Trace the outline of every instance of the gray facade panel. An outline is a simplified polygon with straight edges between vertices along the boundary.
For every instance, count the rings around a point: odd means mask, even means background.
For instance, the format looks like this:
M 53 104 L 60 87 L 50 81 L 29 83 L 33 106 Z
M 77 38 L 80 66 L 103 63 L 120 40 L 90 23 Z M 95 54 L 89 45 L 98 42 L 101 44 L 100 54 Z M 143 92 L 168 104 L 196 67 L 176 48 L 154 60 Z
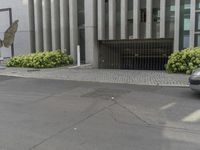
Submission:
M 44 50 L 52 50 L 52 43 L 51 28 L 51 1 L 49 0 L 42 0 L 43 17 L 43 38 Z
M 78 11 L 77 6 L 77 0 L 69 0 L 69 18 L 70 22 L 69 20 L 70 30 L 70 53 L 73 58 L 74 58 L 75 62 L 76 62 L 77 51 L 78 39 L 78 18 L 77 9 Z
M 86 5 L 85 14 L 85 40 L 86 58 L 86 63 L 93 64 L 93 66 L 97 67 L 98 63 L 98 59 L 97 42 L 97 17 L 96 19 L 97 13 L 97 1 L 95 0 L 85 0 L 85 7 Z
M 42 15 L 43 17 L 42 10 L 42 1 L 40 0 L 34 0 L 34 11 L 35 27 L 35 33 L 36 41 L 35 39 L 36 49 L 38 51 L 42 51 L 43 49 L 43 20 Z
M 84 0 L 85 6 L 84 11 L 85 15 L 79 16 L 77 5 L 79 5 L 76 0 L 51 0 L 51 8 L 49 5 L 50 0 L 4 0 L 0 0 L 0 9 L 7 8 L 11 8 L 12 10 L 13 20 L 19 19 L 19 28 L 14 45 L 16 55 L 33 52 L 36 49 L 56 49 L 60 48 L 65 49 L 69 49 L 72 56 L 76 61 L 76 48 L 79 42 L 78 41 L 80 35 L 78 26 L 79 22 L 78 19 L 84 20 L 81 27 L 84 31 L 85 37 L 85 50 L 86 63 L 96 64 L 98 48 L 97 39 L 112 39 L 121 38 L 119 39 L 132 38 L 136 39 L 141 38 L 165 38 L 174 37 L 174 50 L 178 50 L 182 49 L 184 42 L 190 43 L 190 47 L 194 47 L 196 39 L 194 38 L 200 33 L 194 30 L 198 20 L 195 17 L 197 12 L 196 9 L 196 0 L 189 1 L 190 5 L 185 3 L 181 0 L 133 0 L 130 4 L 130 0 L 110 0 L 106 1 L 102 0 Z M 190 27 L 187 21 L 188 14 L 182 14 L 183 9 L 188 9 L 190 6 Z M 4 31 L 6 29 L 0 26 L 1 36 Z M 186 31 L 188 35 L 185 36 L 185 28 L 190 28 Z M 53 47 L 48 47 L 48 43 L 51 43 Z M 48 26 L 48 25 L 51 20 L 52 27 Z M 51 40 L 50 33 L 52 33 L 52 43 Z M 131 7 L 126 5 L 131 4 Z M 38 3 L 33 4 L 34 1 Z M 43 1 L 43 8 L 41 3 Z M 49 14 L 51 11 L 51 17 Z
M 51 21 L 52 25 L 51 23 L 52 30 L 51 28 L 52 36 L 52 50 L 56 50 L 61 48 L 61 44 L 60 40 L 61 42 L 60 38 L 61 40 L 60 33 L 60 0 L 51 0 Z

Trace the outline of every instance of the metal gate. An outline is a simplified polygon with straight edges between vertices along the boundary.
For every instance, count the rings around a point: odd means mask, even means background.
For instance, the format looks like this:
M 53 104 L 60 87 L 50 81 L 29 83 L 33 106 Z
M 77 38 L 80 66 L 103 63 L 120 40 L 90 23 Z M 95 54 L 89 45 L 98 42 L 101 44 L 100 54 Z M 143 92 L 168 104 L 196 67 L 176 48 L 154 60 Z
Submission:
M 173 39 L 168 39 L 164 38 L 162 39 L 142 39 L 120 40 L 105 40 L 99 41 L 99 68 L 106 69 L 128 69 L 147 70 L 163 70 L 165 65 L 168 61 L 168 57 L 172 54 L 173 50 Z

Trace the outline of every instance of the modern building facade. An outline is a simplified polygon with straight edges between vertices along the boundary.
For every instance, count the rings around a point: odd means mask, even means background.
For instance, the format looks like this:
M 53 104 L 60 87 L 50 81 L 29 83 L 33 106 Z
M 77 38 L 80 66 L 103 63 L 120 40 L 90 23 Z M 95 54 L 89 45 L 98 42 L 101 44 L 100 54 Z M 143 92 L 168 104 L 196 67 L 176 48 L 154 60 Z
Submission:
M 0 0 L 0 18 L 1 22 L 0 27 L 0 37 L 3 37 L 3 33 L 12 20 L 19 19 L 19 30 L 17 33 L 14 45 L 14 54 L 16 55 L 33 52 L 37 50 L 41 51 L 61 49 L 70 53 L 76 61 L 76 49 L 77 45 L 81 45 L 81 61 L 84 63 L 90 63 L 97 67 L 98 61 L 98 53 L 99 49 L 98 42 L 100 40 L 112 40 L 135 39 L 174 38 L 174 51 L 189 47 L 193 47 L 200 46 L 200 0 Z M 5 53 L 4 55 L 10 55 Z

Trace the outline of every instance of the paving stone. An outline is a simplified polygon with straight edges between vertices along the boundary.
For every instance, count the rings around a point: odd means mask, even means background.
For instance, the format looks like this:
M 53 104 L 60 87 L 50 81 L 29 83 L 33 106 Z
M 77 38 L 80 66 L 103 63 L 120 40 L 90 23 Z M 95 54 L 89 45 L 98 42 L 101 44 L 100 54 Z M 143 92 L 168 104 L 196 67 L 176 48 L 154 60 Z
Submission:
M 69 80 L 80 81 L 88 81 L 95 82 L 112 83 L 133 84 L 141 85 L 168 86 L 182 86 L 180 87 L 188 86 L 188 75 L 180 74 L 171 74 L 167 73 L 164 71 L 158 71 L 136 70 L 124 70 L 102 69 L 97 69 L 85 68 L 83 69 L 77 68 L 72 69 L 66 68 L 44 69 L 33 71 L 34 69 L 29 70 L 31 69 L 21 68 L 7 68 L 4 70 L 0 70 L 0 75 L 16 76 L 25 77 L 49 79 Z

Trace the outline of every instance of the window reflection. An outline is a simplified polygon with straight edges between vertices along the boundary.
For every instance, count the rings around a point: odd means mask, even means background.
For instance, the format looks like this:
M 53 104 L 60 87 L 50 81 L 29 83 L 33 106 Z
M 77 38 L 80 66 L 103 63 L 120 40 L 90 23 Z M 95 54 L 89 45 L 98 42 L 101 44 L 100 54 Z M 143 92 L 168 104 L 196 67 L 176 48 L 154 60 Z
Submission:
M 175 37 L 174 36 L 174 23 L 175 7 L 175 1 L 173 0 L 168 0 L 166 4 L 166 37 L 171 38 Z
M 200 34 L 197 33 L 200 32 L 200 11 L 199 13 L 200 9 L 200 0 L 196 0 L 196 10 L 197 10 L 195 18 L 196 18 L 195 31 L 196 32 L 195 37 L 195 46 L 200 46 Z
M 195 37 L 195 47 L 200 46 L 200 34 L 196 34 Z
M 190 0 L 185 0 L 181 1 L 181 8 L 180 23 L 180 49 L 188 48 L 189 47 L 189 43 L 190 27 L 190 2 L 191 4 Z
M 199 10 L 200 10 L 200 0 L 196 0 L 196 9 Z

